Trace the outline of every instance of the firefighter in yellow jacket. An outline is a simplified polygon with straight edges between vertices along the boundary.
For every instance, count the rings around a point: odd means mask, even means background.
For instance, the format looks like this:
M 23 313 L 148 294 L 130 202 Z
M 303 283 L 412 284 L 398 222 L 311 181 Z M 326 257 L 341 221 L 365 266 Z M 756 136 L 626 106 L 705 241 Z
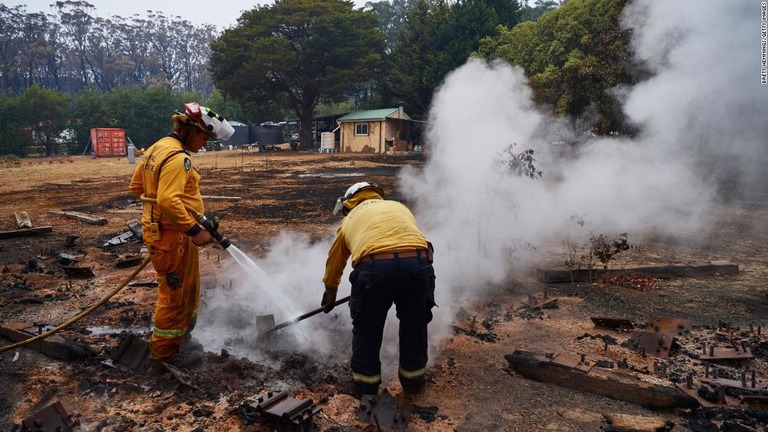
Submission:
M 385 322 L 389 309 L 395 304 L 399 321 L 399 380 L 405 393 L 416 393 L 424 387 L 428 356 L 427 327 L 432 318 L 431 310 L 434 305 L 435 275 L 432 264 L 432 247 L 418 227 L 414 216 L 406 206 L 396 201 L 383 199 L 383 190 L 376 185 L 362 182 L 351 186 L 337 202 L 334 214 L 341 210 L 345 216 L 329 251 L 323 280 L 325 289 L 321 304 L 327 314 L 333 308 L 346 261 L 351 257 L 353 269 L 349 278 L 352 285 L 349 305 L 353 326 L 352 355 L 351 364 L 353 383 L 357 394 L 376 394 L 381 380 L 380 350 Z
M 200 214 L 204 214 L 204 206 L 199 187 L 200 176 L 192 164 L 191 153 L 197 153 L 209 139 L 226 140 L 235 132 L 232 126 L 222 117 L 197 103 L 186 103 L 183 111 L 172 116 L 173 126 L 172 132 L 152 145 L 144 154 L 131 179 L 130 190 L 134 195 L 155 199 L 154 203 L 145 202 L 142 216 L 143 236 L 158 279 L 157 300 L 154 313 L 154 325 L 150 341 L 150 359 L 162 362 L 176 360 L 183 340 L 194 328 L 197 316 L 200 290 L 198 248 L 212 242 L 212 235 L 198 224 L 188 208 Z

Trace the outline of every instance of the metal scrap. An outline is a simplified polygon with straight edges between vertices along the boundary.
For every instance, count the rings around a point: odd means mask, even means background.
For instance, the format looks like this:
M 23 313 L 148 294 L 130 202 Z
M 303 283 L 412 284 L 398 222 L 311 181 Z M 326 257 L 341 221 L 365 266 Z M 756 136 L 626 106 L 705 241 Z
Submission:
M 72 414 L 68 414 L 61 403 L 57 401 L 22 421 L 20 425 L 14 425 L 11 432 L 69 432 L 76 426 L 80 424 L 79 420 L 73 418 Z
M 404 406 L 395 398 L 389 395 L 363 395 L 360 401 L 357 417 L 361 422 L 365 422 L 376 426 L 378 430 L 384 429 L 387 430 L 406 430 L 407 426 L 407 420 L 410 414 L 410 407 Z
M 621 330 L 628 330 L 634 328 L 633 324 L 630 320 L 626 319 L 618 318 L 596 317 L 590 317 L 595 326 L 610 328 Z
M 66 275 L 72 277 L 91 277 L 95 276 L 91 268 L 88 267 L 61 266 Z
M 652 332 L 633 332 L 626 342 L 628 348 L 645 355 L 651 355 L 656 357 L 665 358 L 669 357 L 674 340 L 674 336 L 670 334 L 664 334 Z
M 750 348 L 743 344 L 741 346 L 741 350 L 739 347 L 732 339 L 731 341 L 732 347 L 723 348 L 712 345 L 707 346 L 706 344 L 702 346 L 702 352 L 699 357 L 699 359 L 707 361 L 740 360 L 746 360 L 754 358 Z
M 149 366 L 149 343 L 146 341 L 132 334 L 127 334 L 115 351 L 110 359 L 101 362 L 108 366 L 123 369 L 127 369 L 136 372 L 144 372 Z
M 167 362 L 162 362 L 163 366 L 182 384 L 200 391 L 202 391 L 202 389 L 194 383 L 191 377 L 181 369 L 174 366 Z
M 678 337 L 686 337 L 690 336 L 692 328 L 690 320 L 675 318 L 652 317 L 647 323 L 646 330 L 658 333 L 664 333 L 676 335 Z
M 557 354 L 545 354 L 543 359 L 539 360 L 545 361 L 566 367 L 578 370 L 587 373 L 595 366 L 586 359 L 586 355 L 582 354 L 566 353 L 559 353 Z
M 121 234 L 114 237 L 104 243 L 101 247 L 107 247 L 114 246 L 127 243 L 135 242 L 139 241 L 135 237 L 132 231 L 126 231 Z
M 142 239 L 143 237 L 143 227 L 140 221 L 136 219 L 133 219 L 125 223 L 133 235 L 134 236 L 138 239 Z
M 311 422 L 312 417 L 322 410 L 311 399 L 301 400 L 289 397 L 287 391 L 277 392 L 269 391 L 266 397 L 259 397 L 256 402 L 249 403 L 247 402 L 242 405 L 243 413 L 247 422 L 255 422 L 255 415 L 260 415 L 266 420 L 272 420 L 291 424 L 295 426 L 303 426 Z

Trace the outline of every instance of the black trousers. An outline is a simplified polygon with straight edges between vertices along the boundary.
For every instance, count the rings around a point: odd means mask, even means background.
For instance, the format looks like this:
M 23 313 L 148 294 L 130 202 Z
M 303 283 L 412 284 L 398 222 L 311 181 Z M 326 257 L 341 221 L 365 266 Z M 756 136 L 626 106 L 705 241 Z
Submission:
M 371 261 L 358 264 L 350 275 L 351 289 L 350 308 L 353 325 L 353 334 L 351 367 L 356 388 L 364 393 L 375 394 L 381 381 L 381 371 L 380 352 L 387 313 L 394 302 L 399 320 L 399 379 L 405 389 L 423 386 L 427 360 L 427 327 L 432 318 L 431 308 L 436 305 L 434 300 L 435 282 L 434 269 L 424 256 L 411 258 Z

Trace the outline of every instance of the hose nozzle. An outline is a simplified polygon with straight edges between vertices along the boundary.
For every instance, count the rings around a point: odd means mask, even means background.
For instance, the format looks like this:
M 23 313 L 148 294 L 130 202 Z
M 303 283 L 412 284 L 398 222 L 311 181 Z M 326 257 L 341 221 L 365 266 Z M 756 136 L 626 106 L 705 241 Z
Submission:
M 219 221 L 218 217 L 209 218 L 204 214 L 198 214 L 197 217 L 198 221 L 212 236 L 215 240 L 219 242 L 222 248 L 227 249 L 231 245 L 231 241 L 218 230 Z

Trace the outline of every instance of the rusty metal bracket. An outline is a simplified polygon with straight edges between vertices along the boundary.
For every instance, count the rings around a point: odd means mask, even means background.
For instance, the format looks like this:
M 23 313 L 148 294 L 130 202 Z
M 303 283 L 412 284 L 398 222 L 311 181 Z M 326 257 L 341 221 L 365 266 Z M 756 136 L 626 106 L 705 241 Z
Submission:
M 149 343 L 133 334 L 127 334 L 113 354 L 111 359 L 103 361 L 101 363 L 111 367 L 126 369 L 136 372 L 144 372 L 149 366 Z
M 658 333 L 672 334 L 678 337 L 689 337 L 691 333 L 692 329 L 691 321 L 677 318 L 651 317 L 647 323 L 646 330 Z
M 69 432 L 80 423 L 78 419 L 73 419 L 72 415 L 67 413 L 62 404 L 57 401 L 34 414 L 21 422 L 21 425 L 14 425 L 12 432 Z
M 260 414 L 267 419 L 290 423 L 297 426 L 306 424 L 306 422 L 311 422 L 312 417 L 322 410 L 310 399 L 301 400 L 289 397 L 287 391 L 277 392 L 269 391 L 266 397 L 259 397 L 256 402 L 243 404 L 243 413 L 247 420 L 252 420 L 255 414 Z
M 748 360 L 754 358 L 750 348 L 743 344 L 741 345 L 741 349 L 733 342 L 731 348 L 724 348 L 716 347 L 713 345 L 702 345 L 702 352 L 699 357 L 700 360 L 709 361 L 734 360 Z
M 703 378 L 700 380 L 704 383 L 709 384 L 713 386 L 720 386 L 728 388 L 738 389 L 744 391 L 754 392 L 757 396 L 763 389 L 756 387 L 756 382 L 752 382 L 750 388 L 750 382 L 747 378 L 743 377 L 743 380 L 737 380 L 722 378 Z
M 661 358 L 668 358 L 670 354 L 674 341 L 674 336 L 670 334 L 666 334 L 651 332 L 633 332 L 627 341 L 628 348 L 632 349 L 644 355 L 650 355 Z
M 542 356 L 538 355 L 536 356 L 540 361 L 547 362 L 557 365 L 578 370 L 587 373 L 594 367 L 595 364 L 586 359 L 586 355 L 582 354 L 568 353 L 559 353 L 557 354 L 545 354 Z

